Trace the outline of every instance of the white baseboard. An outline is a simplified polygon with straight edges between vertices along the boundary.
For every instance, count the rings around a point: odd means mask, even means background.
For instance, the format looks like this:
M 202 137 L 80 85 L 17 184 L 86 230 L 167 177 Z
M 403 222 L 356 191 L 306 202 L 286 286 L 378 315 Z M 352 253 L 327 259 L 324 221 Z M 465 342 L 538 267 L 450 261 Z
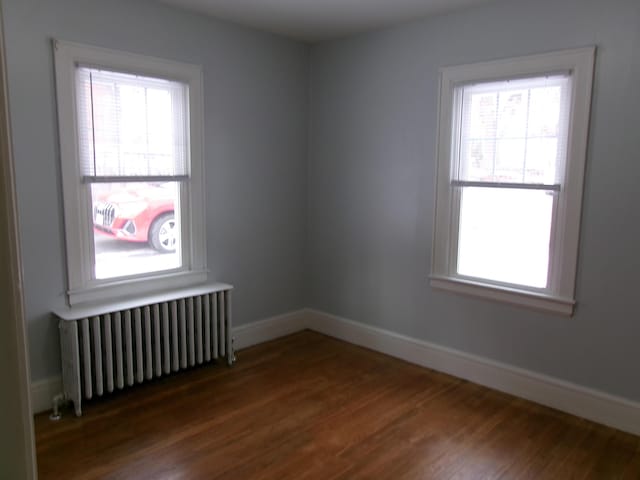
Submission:
M 238 326 L 233 329 L 234 345 L 234 349 L 240 349 L 268 341 L 306 329 L 306 319 L 308 310 L 299 310 L 281 315 L 280 315 Z
M 497 390 L 631 433 L 640 435 L 640 403 L 632 401 L 523 369 L 402 335 L 314 310 L 308 310 L 306 324 L 309 329 L 413 363 L 455 376 Z
M 311 309 L 304 309 L 243 325 L 234 328 L 235 348 L 240 349 L 271 340 L 305 329 L 309 329 L 413 363 L 452 375 L 491 388 L 640 436 L 640 403 L 628 400 L 534 372 L 434 344 Z M 61 392 L 61 380 L 59 376 L 32 383 L 32 402 L 34 413 L 50 410 L 53 396 Z
M 33 413 L 39 413 L 51 410 L 54 396 L 62 392 L 62 383 L 61 376 L 56 376 L 36 381 L 31 383 L 31 401 Z

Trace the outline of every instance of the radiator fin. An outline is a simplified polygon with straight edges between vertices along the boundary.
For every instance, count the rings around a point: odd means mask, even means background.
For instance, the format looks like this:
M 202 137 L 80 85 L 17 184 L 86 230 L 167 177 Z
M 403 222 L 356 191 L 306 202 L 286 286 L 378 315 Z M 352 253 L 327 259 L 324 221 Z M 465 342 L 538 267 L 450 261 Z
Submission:
M 178 371 L 180 367 L 179 366 L 179 351 L 178 347 L 179 343 L 178 328 L 178 324 L 179 320 L 178 315 L 178 305 L 176 301 L 172 301 L 170 304 L 171 314 L 171 334 L 172 356 L 172 371 Z
M 203 360 L 203 352 L 202 321 L 202 310 L 201 297 L 197 297 L 194 299 L 195 307 L 195 336 L 197 360 L 197 364 L 202 364 Z
M 132 333 L 131 326 L 131 311 L 128 310 L 124 312 L 125 324 L 125 347 L 126 351 L 127 381 L 127 385 L 130 386 L 134 384 L 134 370 L 133 366 L 134 362 L 133 345 Z
M 142 327 L 141 312 L 139 308 L 135 308 L 134 311 L 135 333 L 135 347 L 136 369 L 137 374 L 136 377 L 137 382 L 140 383 L 144 380 L 144 376 L 143 363 L 144 365 L 143 356 Z
M 95 377 L 95 391 L 97 395 L 101 396 L 103 393 L 102 349 L 101 328 L 100 318 L 97 316 L 92 318 L 91 327 L 93 338 L 93 345 Z
M 179 314 L 180 336 L 181 343 L 180 354 L 180 368 L 187 368 L 187 326 L 187 322 L 186 303 L 184 299 L 179 300 Z
M 194 317 L 193 313 L 194 311 L 193 298 L 187 298 L 187 308 L 188 330 L 188 342 L 189 346 L 188 350 L 189 354 L 189 366 L 195 366 L 195 345 L 194 322 Z
M 210 294 L 203 295 L 204 328 L 205 326 L 204 339 L 204 346 L 205 356 L 204 360 L 207 362 L 211 360 L 211 336 L 210 313 Z
M 153 367 L 152 363 L 153 359 L 152 342 L 151 326 L 150 309 L 148 305 L 143 308 L 144 321 L 143 332 L 144 337 L 145 376 L 145 380 L 150 380 L 153 376 Z
M 106 388 L 108 392 L 112 392 L 114 389 L 113 362 L 113 353 L 112 328 L 112 321 L 111 314 L 105 314 L 103 319 L 104 333 L 105 372 L 106 380 Z
M 163 374 L 170 374 L 170 346 L 169 319 L 169 312 L 168 305 L 165 301 L 162 305 L 162 321 L 163 329 L 162 333 L 163 347 Z
M 218 295 L 211 295 L 211 301 L 212 323 L 217 326 L 220 323 L 219 320 L 217 308 L 217 303 Z M 212 333 L 212 337 L 213 353 L 214 358 L 217 358 L 219 354 L 218 347 L 218 329 L 213 329 Z
M 220 353 L 223 357 L 226 354 L 225 349 L 225 342 L 224 340 L 226 336 L 225 331 L 225 322 L 221 322 L 220 331 Z M 219 303 L 219 310 L 220 308 L 219 317 L 224 318 L 225 307 L 226 303 L 224 294 L 220 296 Z
M 87 318 L 82 319 L 81 327 L 82 331 L 82 352 L 84 360 L 81 364 L 81 367 L 84 374 L 85 397 L 90 400 L 93 396 L 92 383 L 92 375 L 90 338 L 89 323 L 89 319 Z
M 115 312 L 113 319 L 113 326 L 115 346 L 116 370 L 116 387 L 121 390 L 124 386 L 124 374 L 123 351 L 122 329 L 121 318 L 121 312 Z

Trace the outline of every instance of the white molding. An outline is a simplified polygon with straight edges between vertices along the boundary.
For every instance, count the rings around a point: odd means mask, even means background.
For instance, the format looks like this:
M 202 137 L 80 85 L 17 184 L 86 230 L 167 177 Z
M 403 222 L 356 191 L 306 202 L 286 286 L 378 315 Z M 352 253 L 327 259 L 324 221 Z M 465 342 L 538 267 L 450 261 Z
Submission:
M 303 309 L 234 327 L 235 349 L 241 349 L 308 329 L 425 367 L 449 374 L 494 389 L 633 434 L 640 435 L 640 403 L 531 371 L 381 329 L 312 309 Z M 59 376 L 31 383 L 34 413 L 50 410 L 52 397 L 62 391 L 61 382 Z
M 308 310 L 302 310 L 291 312 L 250 323 L 234 327 L 233 332 L 235 349 L 240 349 L 282 337 L 305 329 Z
M 61 376 L 56 376 L 32 382 L 31 386 L 32 410 L 34 414 L 45 412 L 51 410 L 52 408 L 53 397 L 62 392 L 62 381 Z
M 153 294 L 141 295 L 115 300 L 80 305 L 58 309 L 53 312 L 56 316 L 64 320 L 78 320 L 83 318 L 101 315 L 108 313 L 136 308 L 157 303 L 169 302 L 183 298 L 203 295 L 212 293 L 232 290 L 234 286 L 224 283 L 206 283 L 168 291 L 160 291 L 156 290 Z
M 636 402 L 527 370 L 448 348 L 314 310 L 309 310 L 306 325 L 309 329 L 358 345 L 416 364 L 442 372 L 494 389 L 634 434 L 640 435 L 640 403 Z
M 458 293 L 474 296 L 480 298 L 526 307 L 533 309 L 568 316 L 572 316 L 575 302 L 574 300 L 545 294 L 541 294 L 504 286 L 495 286 L 483 283 L 470 281 L 452 277 L 442 277 L 431 275 L 430 284 L 433 288 Z
M 68 303 L 70 308 L 82 308 L 85 304 L 111 302 L 117 301 L 121 298 L 135 294 L 139 296 L 150 295 L 159 290 L 180 289 L 198 285 L 208 280 L 208 270 L 187 271 L 181 268 L 174 271 L 162 271 L 155 274 L 142 274 L 124 278 L 119 278 L 100 285 L 87 286 L 87 288 L 67 291 Z

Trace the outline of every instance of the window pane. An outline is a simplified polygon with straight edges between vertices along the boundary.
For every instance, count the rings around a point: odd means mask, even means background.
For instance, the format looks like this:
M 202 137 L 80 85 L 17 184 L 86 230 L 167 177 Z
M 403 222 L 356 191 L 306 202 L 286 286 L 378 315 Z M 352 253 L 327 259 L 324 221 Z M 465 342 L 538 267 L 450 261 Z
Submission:
M 508 189 L 466 187 L 462 189 L 460 215 L 457 267 L 457 273 L 461 275 L 538 288 L 546 288 L 548 279 L 549 249 L 552 218 L 553 195 L 545 191 Z
M 526 142 L 524 138 L 506 138 L 506 139 L 496 139 L 496 153 L 495 157 L 494 170 L 490 180 L 498 182 L 521 182 L 523 175 L 526 146 Z
M 483 83 L 458 87 L 457 93 L 461 108 L 457 122 L 458 134 L 454 139 L 458 150 L 453 166 L 454 180 L 492 182 L 556 184 L 560 182 L 566 155 L 566 135 L 569 120 L 570 76 L 553 76 Z
M 82 67 L 76 70 L 78 124 L 81 172 L 86 176 L 163 176 L 182 175 L 187 173 L 187 86 L 179 82 Z
M 176 214 L 179 201 L 179 182 L 153 183 L 132 183 L 97 183 L 91 186 L 95 255 L 95 279 L 103 279 L 175 269 L 181 267 L 179 215 Z
M 557 138 L 551 137 L 547 138 L 542 137 L 538 138 L 533 138 L 528 140 L 526 157 L 525 183 L 555 184 L 557 175 L 556 170 L 556 160 L 558 153 L 558 142 Z

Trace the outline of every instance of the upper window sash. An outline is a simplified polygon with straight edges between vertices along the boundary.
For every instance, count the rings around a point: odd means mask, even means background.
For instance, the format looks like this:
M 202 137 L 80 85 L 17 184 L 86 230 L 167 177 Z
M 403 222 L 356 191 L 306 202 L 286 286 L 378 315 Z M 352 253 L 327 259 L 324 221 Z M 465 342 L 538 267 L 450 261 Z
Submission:
M 189 134 L 187 130 L 188 106 L 188 85 L 162 78 L 128 74 L 109 70 L 77 66 L 75 80 L 78 125 L 79 161 L 83 181 L 112 179 L 116 181 L 128 181 L 130 176 L 136 181 L 146 178 L 174 179 L 178 177 L 187 178 L 189 169 Z
M 455 86 L 453 110 L 451 174 L 452 181 L 477 186 L 491 184 L 548 186 L 557 189 L 564 179 L 566 162 L 572 77 L 570 73 L 489 81 Z

